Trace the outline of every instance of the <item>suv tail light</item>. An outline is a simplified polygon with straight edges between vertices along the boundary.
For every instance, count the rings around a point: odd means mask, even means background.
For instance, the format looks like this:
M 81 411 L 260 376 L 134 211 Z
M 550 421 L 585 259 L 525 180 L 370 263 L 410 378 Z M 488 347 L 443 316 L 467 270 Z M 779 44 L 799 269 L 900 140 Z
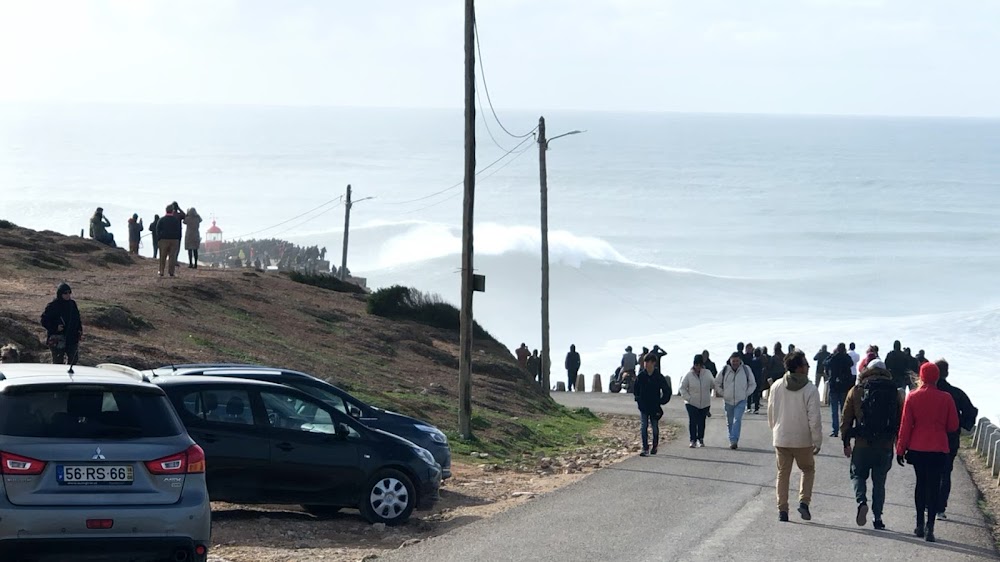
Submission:
M 0 452 L 0 471 L 2 474 L 23 475 L 40 475 L 46 466 L 46 462 L 5 452 Z
M 205 472 L 206 463 L 203 449 L 195 443 L 184 451 L 173 455 L 150 461 L 144 463 L 151 474 L 159 475 L 201 473 Z

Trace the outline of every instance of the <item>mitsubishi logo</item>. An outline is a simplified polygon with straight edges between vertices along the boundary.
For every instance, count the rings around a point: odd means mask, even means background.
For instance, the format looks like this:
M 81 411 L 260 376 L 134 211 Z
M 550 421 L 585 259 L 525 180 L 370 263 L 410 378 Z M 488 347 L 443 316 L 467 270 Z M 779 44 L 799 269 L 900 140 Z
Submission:
M 104 456 L 99 445 L 96 449 L 95 453 L 92 457 L 92 460 L 106 460 L 105 454 Z

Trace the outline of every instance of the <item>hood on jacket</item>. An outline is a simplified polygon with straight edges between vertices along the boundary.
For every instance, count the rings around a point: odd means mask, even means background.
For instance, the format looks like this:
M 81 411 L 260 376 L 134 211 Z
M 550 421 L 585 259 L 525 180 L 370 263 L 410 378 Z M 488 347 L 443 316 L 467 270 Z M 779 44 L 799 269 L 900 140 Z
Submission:
M 65 293 L 72 293 L 71 287 L 67 283 L 63 282 L 57 288 L 56 294 L 57 298 L 61 298 Z
M 809 382 L 809 375 L 789 372 L 785 374 L 784 378 L 786 386 L 790 391 L 798 391 L 805 387 Z
M 858 379 L 859 383 L 873 377 L 879 377 L 888 379 L 892 378 L 891 373 L 886 369 L 884 364 L 880 360 L 868 365 L 866 370 L 859 374 Z
M 929 362 L 922 365 L 920 369 L 919 378 L 923 384 L 928 385 L 936 386 L 937 383 L 940 377 L 940 373 L 938 367 L 933 363 Z

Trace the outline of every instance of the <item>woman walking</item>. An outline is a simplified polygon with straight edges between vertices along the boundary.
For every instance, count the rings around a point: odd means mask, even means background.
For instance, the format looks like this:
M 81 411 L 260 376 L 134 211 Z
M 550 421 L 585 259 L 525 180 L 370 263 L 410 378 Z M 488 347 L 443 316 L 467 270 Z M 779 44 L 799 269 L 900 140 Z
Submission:
M 198 255 L 201 239 L 199 229 L 202 219 L 198 214 L 195 208 L 192 207 L 188 210 L 183 219 L 184 224 L 187 225 L 187 231 L 185 235 L 185 248 L 188 252 L 188 268 L 198 268 Z
M 690 448 L 704 447 L 704 438 L 707 414 L 711 403 L 711 395 L 714 388 L 714 379 L 711 373 L 704 365 L 703 355 L 694 355 L 692 368 L 682 379 L 680 383 L 680 393 L 684 401 L 689 418 L 689 424 Z
M 904 467 L 904 459 L 914 467 L 916 475 L 916 485 L 914 493 L 916 512 L 916 526 L 914 534 L 930 542 L 935 542 L 934 530 L 943 474 L 948 462 L 949 449 L 948 433 L 958 431 L 959 423 L 956 405 L 951 395 L 936 388 L 940 375 L 938 367 L 933 363 L 925 363 L 920 369 L 920 387 L 908 394 L 904 404 L 902 419 L 896 450 L 898 464 Z

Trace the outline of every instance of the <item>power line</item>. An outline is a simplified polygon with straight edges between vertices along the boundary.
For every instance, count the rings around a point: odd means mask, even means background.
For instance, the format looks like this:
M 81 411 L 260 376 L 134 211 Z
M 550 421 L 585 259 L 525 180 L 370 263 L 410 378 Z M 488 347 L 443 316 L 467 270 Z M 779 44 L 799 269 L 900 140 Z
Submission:
M 488 119 L 485 115 L 481 115 L 483 123 L 484 124 L 490 138 L 497 147 L 504 151 L 509 151 L 509 149 L 501 145 L 497 140 L 493 134 L 488 123 Z M 482 101 L 480 93 L 477 87 L 476 92 L 478 103 L 481 113 L 485 113 L 485 110 L 482 105 Z
M 493 106 L 486 79 L 481 48 L 477 22 L 474 21 L 475 38 L 480 74 L 482 78 L 483 85 L 489 105 L 491 111 L 500 128 L 510 136 L 517 139 L 527 138 L 533 134 L 537 127 L 522 135 L 516 135 L 510 132 L 503 124 L 500 120 Z
M 427 195 L 410 200 L 390 202 L 384 204 L 399 205 L 408 204 L 425 200 L 455 189 L 464 185 L 464 180 L 451 186 Z M 476 172 L 477 176 L 482 173 L 491 168 L 505 158 L 519 149 L 530 140 L 534 140 L 532 136 L 524 139 L 513 148 L 509 150 L 488 165 Z
M 272 236 L 276 237 L 290 231 L 295 230 L 304 225 L 338 208 L 343 203 L 340 200 L 337 204 L 332 206 L 318 214 L 303 221 L 299 223 L 294 226 L 274 234 Z
M 300 218 L 320 209 L 332 203 L 336 202 L 339 204 L 342 200 L 342 196 L 328 201 L 301 214 L 276 224 L 260 230 L 237 236 L 233 236 L 232 239 L 236 240 L 271 230 Z

